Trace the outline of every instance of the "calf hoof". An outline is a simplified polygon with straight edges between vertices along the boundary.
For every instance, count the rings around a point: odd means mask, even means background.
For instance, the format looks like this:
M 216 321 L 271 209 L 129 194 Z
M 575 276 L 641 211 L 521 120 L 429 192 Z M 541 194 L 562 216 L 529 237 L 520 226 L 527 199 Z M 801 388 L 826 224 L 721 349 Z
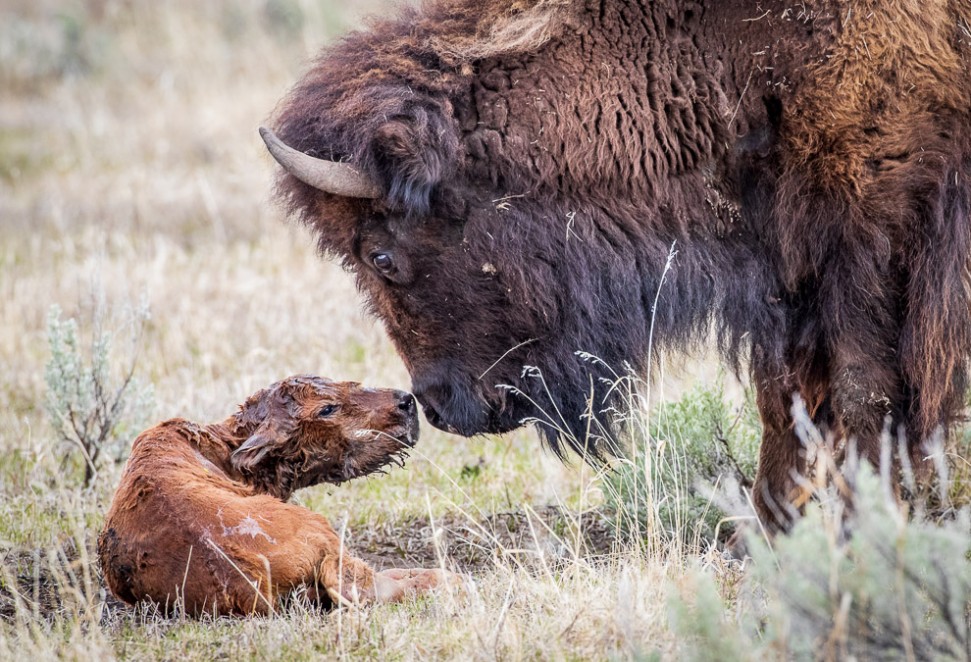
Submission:
M 394 602 L 442 588 L 448 588 L 465 592 L 470 581 L 468 576 L 440 569 L 417 569 L 390 569 L 375 574 L 375 599 L 379 602 Z

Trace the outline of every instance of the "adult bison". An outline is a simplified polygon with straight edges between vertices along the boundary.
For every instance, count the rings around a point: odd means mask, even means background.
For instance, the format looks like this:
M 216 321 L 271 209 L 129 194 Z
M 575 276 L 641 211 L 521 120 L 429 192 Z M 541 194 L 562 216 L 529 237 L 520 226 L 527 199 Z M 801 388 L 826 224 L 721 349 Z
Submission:
M 315 228 L 322 250 L 343 260 L 395 344 L 413 378 L 413 389 L 433 426 L 465 435 L 507 431 L 535 418 L 553 449 L 601 450 L 596 421 L 610 404 L 603 364 L 647 369 L 652 348 L 684 348 L 715 329 L 722 353 L 732 365 L 747 359 L 765 429 L 754 500 L 769 525 L 785 525 L 788 499 L 805 462 L 790 416 L 794 393 L 800 395 L 817 424 L 840 438 L 855 437 L 862 455 L 875 461 L 886 420 L 905 433 L 915 460 L 922 440 L 952 423 L 960 409 L 971 345 L 971 4 L 966 0 L 818 0 L 813 2 L 628 0 L 435 0 L 357 32 L 324 51 L 279 108 L 266 144 L 284 168 L 277 190 L 290 211 Z M 669 271 L 664 268 L 672 245 L 678 253 Z M 604 362 L 580 360 L 581 349 Z

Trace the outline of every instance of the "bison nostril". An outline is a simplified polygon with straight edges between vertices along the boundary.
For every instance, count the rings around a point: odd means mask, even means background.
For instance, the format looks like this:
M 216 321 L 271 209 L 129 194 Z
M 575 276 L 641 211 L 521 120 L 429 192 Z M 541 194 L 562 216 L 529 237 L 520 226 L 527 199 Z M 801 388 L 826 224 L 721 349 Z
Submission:
M 414 414 L 416 411 L 416 406 L 415 399 L 410 393 L 403 393 L 399 399 L 398 406 L 399 410 L 400 410 L 407 414 Z

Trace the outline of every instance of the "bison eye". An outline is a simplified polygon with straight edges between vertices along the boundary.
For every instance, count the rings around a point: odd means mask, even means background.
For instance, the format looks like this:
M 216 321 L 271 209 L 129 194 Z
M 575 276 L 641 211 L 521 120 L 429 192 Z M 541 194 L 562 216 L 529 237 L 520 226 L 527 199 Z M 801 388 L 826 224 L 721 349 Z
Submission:
M 320 418 L 326 418 L 334 414 L 338 410 L 338 405 L 334 404 L 331 404 L 326 406 L 318 412 L 317 417 Z
M 394 263 L 390 254 L 385 252 L 379 252 L 372 255 L 371 259 L 373 264 L 377 270 L 383 273 L 388 273 L 393 270 Z

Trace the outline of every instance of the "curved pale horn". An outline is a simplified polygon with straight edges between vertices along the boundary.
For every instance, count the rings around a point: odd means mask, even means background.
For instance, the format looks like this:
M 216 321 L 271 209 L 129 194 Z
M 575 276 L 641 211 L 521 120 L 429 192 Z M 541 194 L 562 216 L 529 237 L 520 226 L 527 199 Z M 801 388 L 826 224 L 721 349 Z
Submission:
M 298 151 L 285 144 L 268 128 L 260 127 L 259 132 L 273 158 L 289 173 L 301 181 L 319 190 L 344 197 L 375 199 L 381 196 L 382 192 L 379 186 L 363 173 L 348 164 L 316 158 Z

